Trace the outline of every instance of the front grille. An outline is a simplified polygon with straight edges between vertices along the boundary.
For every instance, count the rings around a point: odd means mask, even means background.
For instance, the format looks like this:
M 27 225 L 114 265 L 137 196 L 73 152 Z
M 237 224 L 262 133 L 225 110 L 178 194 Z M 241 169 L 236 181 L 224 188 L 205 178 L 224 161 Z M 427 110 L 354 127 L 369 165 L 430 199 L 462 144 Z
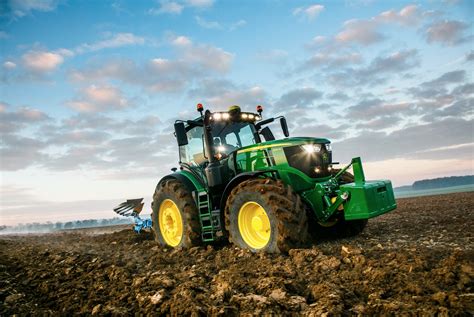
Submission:
M 312 178 L 318 178 L 330 176 L 332 174 L 328 168 L 332 162 L 332 152 L 328 150 L 325 144 L 318 144 L 321 148 L 320 152 L 308 153 L 301 145 L 286 147 L 284 150 L 288 163 L 292 167 L 299 170 L 304 173 L 308 176 Z

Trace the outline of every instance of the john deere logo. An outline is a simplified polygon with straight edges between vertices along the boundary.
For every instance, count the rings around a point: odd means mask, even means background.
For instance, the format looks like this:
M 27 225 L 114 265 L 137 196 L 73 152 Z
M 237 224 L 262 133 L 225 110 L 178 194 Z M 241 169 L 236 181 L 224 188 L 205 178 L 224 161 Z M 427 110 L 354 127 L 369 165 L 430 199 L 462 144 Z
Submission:
M 324 162 L 328 162 L 329 158 L 327 153 L 323 153 L 322 157 Z

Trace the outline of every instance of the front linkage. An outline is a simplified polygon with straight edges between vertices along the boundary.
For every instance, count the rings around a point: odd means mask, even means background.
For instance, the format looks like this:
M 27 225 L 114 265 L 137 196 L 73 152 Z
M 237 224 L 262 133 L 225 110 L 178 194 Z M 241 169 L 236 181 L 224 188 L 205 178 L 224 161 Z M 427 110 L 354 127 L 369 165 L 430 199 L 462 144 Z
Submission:
M 342 169 L 335 175 L 326 182 L 321 183 L 317 183 L 315 187 L 316 191 L 322 196 L 324 203 L 325 207 L 320 212 L 321 214 L 319 218 L 321 222 L 325 222 L 338 210 L 341 205 L 350 198 L 350 192 L 342 190 L 340 188 L 339 180 L 344 173 L 352 166 L 353 168 L 355 183 L 359 184 L 363 184 L 365 182 L 365 178 L 363 169 L 360 157 L 352 159 L 350 163 Z M 337 193 L 336 200 L 332 199 L 329 197 L 335 193 Z

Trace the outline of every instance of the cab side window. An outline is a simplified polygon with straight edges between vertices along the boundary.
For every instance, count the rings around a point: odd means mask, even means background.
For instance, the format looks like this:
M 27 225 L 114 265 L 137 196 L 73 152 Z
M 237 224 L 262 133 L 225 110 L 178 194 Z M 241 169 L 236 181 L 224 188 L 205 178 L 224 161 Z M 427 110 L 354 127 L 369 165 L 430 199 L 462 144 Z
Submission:
M 179 148 L 181 162 L 190 164 L 191 165 L 200 165 L 207 161 L 203 152 L 204 149 L 203 144 L 203 127 L 196 127 L 187 132 L 188 144 Z

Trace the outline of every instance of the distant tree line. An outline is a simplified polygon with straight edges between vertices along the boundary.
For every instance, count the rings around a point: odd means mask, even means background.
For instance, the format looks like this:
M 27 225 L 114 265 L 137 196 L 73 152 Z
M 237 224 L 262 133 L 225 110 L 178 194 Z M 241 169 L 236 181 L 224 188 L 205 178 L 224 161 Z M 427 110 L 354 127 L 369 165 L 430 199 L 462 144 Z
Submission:
M 474 185 L 474 175 L 470 175 L 466 176 L 455 176 L 439 178 L 434 179 L 424 180 L 415 181 L 412 186 L 413 190 L 418 190 L 435 189 L 440 188 L 457 186 Z
M 62 230 L 86 228 L 99 227 L 103 227 L 116 225 L 129 224 L 133 223 L 133 220 L 130 218 L 122 218 L 116 217 L 109 219 L 96 219 L 80 220 L 64 222 L 54 222 L 38 223 L 38 222 L 23 224 L 21 223 L 15 226 L 6 226 L 4 225 L 0 226 L 0 233 L 7 232 L 17 233 L 28 232 L 35 232 L 39 233 L 44 232 L 49 232 Z

